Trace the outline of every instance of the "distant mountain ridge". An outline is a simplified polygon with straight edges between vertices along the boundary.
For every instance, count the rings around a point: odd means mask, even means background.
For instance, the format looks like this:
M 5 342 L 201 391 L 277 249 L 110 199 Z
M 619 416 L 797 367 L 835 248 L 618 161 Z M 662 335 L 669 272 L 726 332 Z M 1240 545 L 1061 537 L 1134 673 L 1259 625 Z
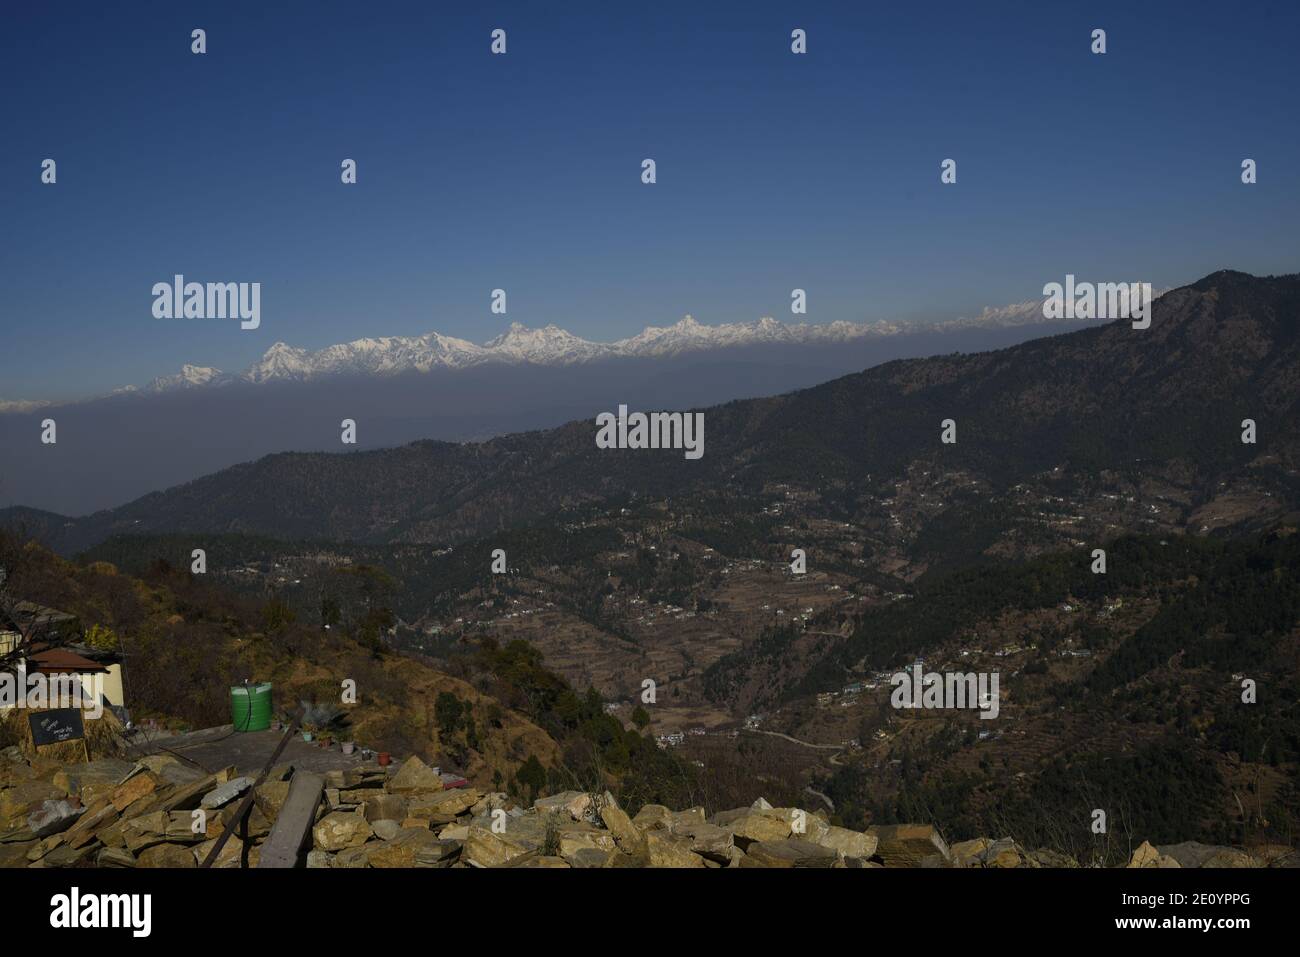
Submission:
M 773 397 L 734 401 L 707 409 L 706 454 L 699 463 L 652 451 L 598 450 L 591 420 L 467 444 L 428 441 L 354 454 L 288 453 L 267 456 L 82 519 L 66 520 L 52 543 L 65 549 L 85 547 L 118 532 L 251 532 L 276 537 L 371 541 L 444 541 L 482 534 L 628 496 L 716 495 L 724 487 L 743 498 L 779 481 L 836 497 L 850 516 L 871 475 L 878 482 L 917 466 L 966 471 L 1001 486 L 1057 466 L 1088 475 L 1108 470 L 1173 476 L 1203 499 L 1222 476 L 1267 467 L 1293 483 L 1299 442 L 1296 425 L 1300 392 L 1300 276 L 1258 278 L 1225 270 L 1157 299 L 1150 330 L 1134 330 L 1126 319 L 989 352 L 894 361 L 804 390 Z M 1257 447 L 1240 443 L 1241 420 L 1254 417 L 1264 438 Z M 951 446 L 939 442 L 940 422 L 950 416 L 958 421 L 959 441 Z M 50 529 L 59 521 L 47 515 L 40 523 Z
M 985 307 L 978 315 L 930 323 L 882 320 L 873 322 L 785 323 L 768 316 L 752 322 L 705 325 L 688 314 L 671 326 L 648 326 L 636 335 L 609 342 L 589 341 L 554 325 L 534 329 L 514 321 L 506 331 L 482 344 L 432 331 L 424 335 L 364 338 L 312 350 L 278 342 L 240 373 L 188 362 L 176 373 L 158 376 L 143 386 L 127 385 L 114 390 L 111 396 L 154 395 L 192 389 L 235 385 L 304 382 L 335 376 L 387 376 L 492 366 L 526 365 L 560 367 L 611 360 L 677 357 L 758 346 L 826 346 L 922 334 L 977 330 L 1003 330 L 1061 323 L 1044 318 L 1041 300 L 1030 300 L 998 307 Z M 0 400 L 0 414 L 28 412 L 69 402 L 45 400 Z
M 507 331 L 481 345 L 432 331 L 424 336 L 365 338 L 312 351 L 278 342 L 242 373 L 232 374 L 213 368 L 186 364 L 179 373 L 154 379 L 144 390 L 151 392 L 243 382 L 302 381 L 330 375 L 426 373 L 438 368 L 461 369 L 489 363 L 563 366 L 619 358 L 653 358 L 764 344 L 831 344 L 918 331 L 916 324 L 901 322 L 856 323 L 839 321 L 823 324 L 786 324 L 767 316 L 754 322 L 704 325 L 688 314 L 670 327 L 649 326 L 637 335 L 608 343 L 586 340 L 554 325 L 533 329 L 514 321 Z M 1039 300 L 1034 300 L 994 309 L 986 308 L 979 316 L 945 321 L 925 327 L 936 332 L 957 328 L 1002 328 L 1045 322 Z

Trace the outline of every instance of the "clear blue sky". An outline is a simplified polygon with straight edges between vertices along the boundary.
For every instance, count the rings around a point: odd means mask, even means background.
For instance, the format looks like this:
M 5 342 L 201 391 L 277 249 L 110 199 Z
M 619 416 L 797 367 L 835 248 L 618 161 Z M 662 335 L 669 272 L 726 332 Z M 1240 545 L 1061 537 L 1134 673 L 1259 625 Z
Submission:
M 1300 270 L 1297 3 L 852 3 L 188 4 L 7 4 L 0 44 L 0 399 L 67 397 L 145 381 L 189 362 L 240 370 L 277 340 L 313 348 L 358 337 L 442 332 L 482 342 L 513 322 L 560 325 L 586 338 L 614 339 L 687 314 L 709 323 L 789 316 L 789 289 L 809 290 L 809 321 L 943 318 L 1040 295 L 1043 283 L 1065 276 L 1177 285 L 1224 266 L 1260 273 Z M 198 281 L 261 281 L 262 328 L 250 333 L 224 322 L 168 322 L 152 318 L 150 287 L 178 272 Z M 509 316 L 489 313 L 489 291 L 507 288 Z M 489 31 L 508 30 L 509 54 L 489 55 Z M 359 161 L 359 185 L 339 184 L 342 158 Z M 1239 184 L 1242 158 L 1259 161 L 1259 185 Z M 791 28 L 808 30 L 809 54 L 789 53 Z M 1108 54 L 1089 54 L 1091 28 L 1108 30 Z M 958 185 L 940 185 L 939 163 L 958 159 Z M 43 158 L 58 160 L 58 185 L 38 182 Z M 208 54 L 190 54 L 192 28 L 207 29 Z M 642 158 L 658 161 L 658 184 L 640 184 Z

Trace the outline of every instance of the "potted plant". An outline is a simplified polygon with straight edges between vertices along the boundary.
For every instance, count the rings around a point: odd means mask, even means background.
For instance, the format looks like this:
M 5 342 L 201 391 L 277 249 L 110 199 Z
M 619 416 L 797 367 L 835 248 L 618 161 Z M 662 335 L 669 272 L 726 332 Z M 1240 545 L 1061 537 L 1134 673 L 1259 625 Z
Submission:
M 355 747 L 355 742 L 351 741 L 345 741 L 341 743 L 342 754 L 349 755 L 353 754 Z
M 323 748 L 332 745 L 332 730 L 343 719 L 343 710 L 337 706 L 329 703 L 319 704 L 301 700 L 301 723 L 305 741 L 312 741 L 314 736 Z

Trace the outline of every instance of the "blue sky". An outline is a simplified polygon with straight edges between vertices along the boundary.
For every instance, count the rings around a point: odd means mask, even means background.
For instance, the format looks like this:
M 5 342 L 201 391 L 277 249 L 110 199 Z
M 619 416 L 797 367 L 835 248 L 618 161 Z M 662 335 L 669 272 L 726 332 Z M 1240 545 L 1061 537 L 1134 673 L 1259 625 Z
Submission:
M 240 370 L 277 340 L 313 348 L 353 338 L 437 331 L 483 342 L 514 322 L 559 325 L 590 339 L 614 339 L 691 314 L 706 323 L 789 316 L 790 289 L 809 291 L 809 321 L 946 318 L 1041 295 L 1042 284 L 1065 276 L 1178 285 L 1225 266 L 1263 274 L 1300 269 L 1295 3 L 857 4 L 843 3 L 313 4 L 41 4 L 10 7 L 0 45 L 0 332 L 0 399 L 82 396 L 176 370 L 184 361 Z M 178 272 L 193 280 L 262 282 L 262 328 L 248 333 L 233 323 L 154 320 L 150 287 Z M 508 55 L 489 55 L 492 28 L 508 30 Z M 357 186 L 338 182 L 343 157 L 359 161 Z M 1259 161 L 1259 184 L 1240 185 L 1242 158 Z M 508 316 L 488 311 L 493 287 L 509 292 Z M 808 30 L 809 54 L 789 53 L 792 28 Z M 1108 54 L 1088 52 L 1093 27 L 1108 30 Z M 58 185 L 39 183 L 43 158 L 58 160 Z M 958 184 L 940 185 L 939 163 L 958 160 Z M 208 54 L 190 54 L 192 28 L 207 29 Z M 640 183 L 642 158 L 657 160 L 658 184 Z

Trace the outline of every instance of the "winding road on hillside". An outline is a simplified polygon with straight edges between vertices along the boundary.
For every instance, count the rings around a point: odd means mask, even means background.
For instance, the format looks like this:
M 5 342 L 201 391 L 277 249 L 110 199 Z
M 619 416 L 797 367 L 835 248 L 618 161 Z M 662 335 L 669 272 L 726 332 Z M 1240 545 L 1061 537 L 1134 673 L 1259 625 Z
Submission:
M 777 737 L 800 746 L 820 750 L 829 750 L 835 752 L 828 757 L 828 763 L 839 766 L 837 759 L 840 753 L 845 749 L 843 745 L 831 744 L 817 744 L 799 739 L 784 733 L 758 729 L 744 729 L 750 733 L 763 734 Z M 833 814 L 835 810 L 835 805 L 832 799 L 823 793 L 807 785 L 803 791 L 824 801 Z

